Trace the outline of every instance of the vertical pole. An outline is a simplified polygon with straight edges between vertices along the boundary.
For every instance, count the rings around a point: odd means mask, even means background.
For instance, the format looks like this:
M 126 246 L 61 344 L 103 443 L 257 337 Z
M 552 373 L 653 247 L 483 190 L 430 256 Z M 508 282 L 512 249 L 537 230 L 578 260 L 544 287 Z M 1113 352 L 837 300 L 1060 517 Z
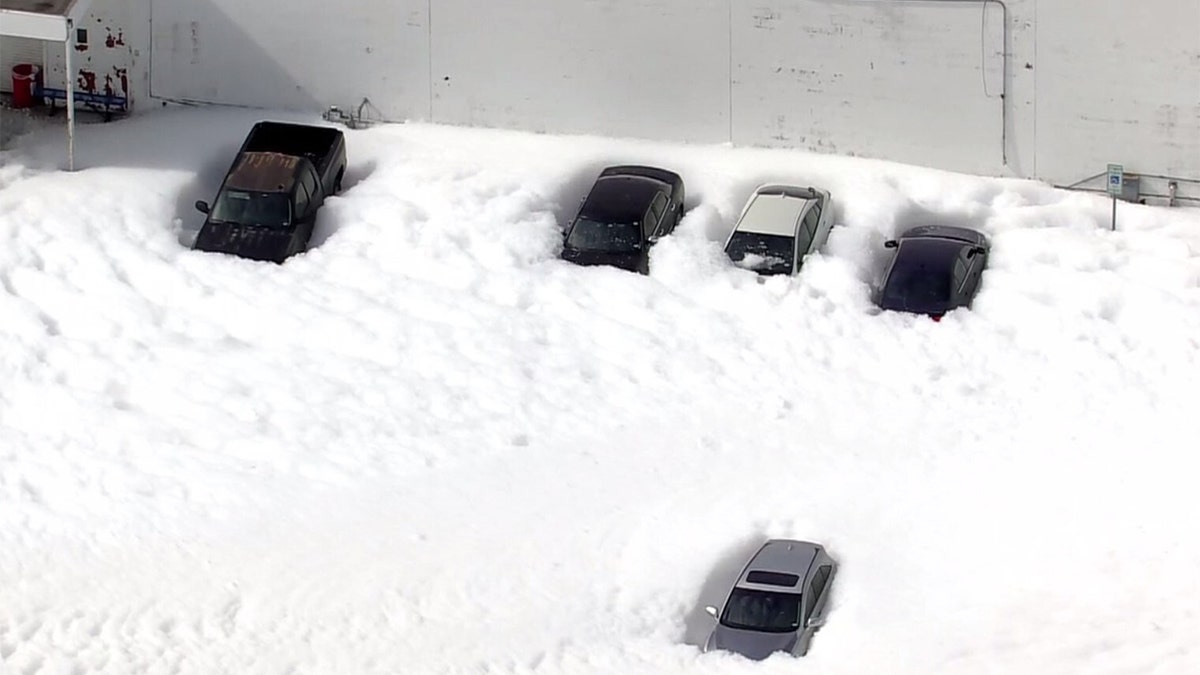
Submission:
M 1117 202 L 1116 196 L 1113 196 L 1112 201 L 1112 231 L 1116 231 Z
M 72 52 L 74 51 L 75 35 L 73 20 L 67 19 L 67 36 L 64 42 L 65 48 L 65 86 L 68 132 L 68 171 L 74 171 L 75 123 L 74 78 L 74 70 L 72 62 Z
M 427 0 L 427 13 L 426 17 L 427 29 L 427 42 L 426 49 L 428 61 L 428 77 L 429 111 L 428 122 L 432 124 L 436 122 L 434 115 L 434 95 L 433 62 L 434 37 L 433 30 L 433 0 Z

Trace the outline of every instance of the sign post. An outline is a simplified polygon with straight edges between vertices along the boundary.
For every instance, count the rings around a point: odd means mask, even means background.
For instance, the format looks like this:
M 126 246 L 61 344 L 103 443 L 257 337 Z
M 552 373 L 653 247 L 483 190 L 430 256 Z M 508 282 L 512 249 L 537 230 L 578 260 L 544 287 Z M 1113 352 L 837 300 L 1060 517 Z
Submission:
M 1124 173 L 1123 166 L 1119 164 L 1107 164 L 1107 191 L 1112 199 L 1112 230 L 1116 231 L 1116 222 L 1117 200 L 1123 193 L 1124 181 Z

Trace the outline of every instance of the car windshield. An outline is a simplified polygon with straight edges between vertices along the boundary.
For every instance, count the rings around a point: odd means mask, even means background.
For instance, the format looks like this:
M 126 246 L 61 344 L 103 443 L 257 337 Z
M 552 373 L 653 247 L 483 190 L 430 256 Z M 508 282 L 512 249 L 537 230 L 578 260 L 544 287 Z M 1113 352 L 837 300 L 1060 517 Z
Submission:
M 290 223 L 290 200 L 287 194 L 275 192 L 256 192 L 228 189 L 221 192 L 211 212 L 211 219 L 217 221 L 276 228 L 285 227 Z
M 885 307 L 921 313 L 945 311 L 952 298 L 952 285 L 955 261 L 964 245 L 960 242 L 942 239 L 929 238 L 902 242 L 882 291 L 882 303 Z
M 607 223 L 580 217 L 575 223 L 566 241 L 568 247 L 581 250 L 615 252 L 627 252 L 636 250 L 641 247 L 640 229 L 638 223 Z
M 787 274 L 792 272 L 794 241 L 793 237 L 746 232 L 734 232 L 726 248 L 726 253 L 735 264 L 742 268 L 752 270 L 761 274 Z
M 800 627 L 800 594 L 784 593 L 739 588 L 735 588 L 732 592 L 721 616 L 720 623 L 730 628 L 768 632 L 788 632 L 796 630 Z

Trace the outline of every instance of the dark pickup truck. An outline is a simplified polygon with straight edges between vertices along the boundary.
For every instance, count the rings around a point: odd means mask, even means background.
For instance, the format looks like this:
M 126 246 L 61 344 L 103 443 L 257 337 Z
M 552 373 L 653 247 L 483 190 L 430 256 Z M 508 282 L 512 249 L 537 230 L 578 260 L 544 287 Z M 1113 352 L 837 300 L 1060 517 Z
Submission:
M 316 213 L 326 197 L 340 191 L 347 161 L 344 135 L 336 128 L 264 121 L 255 124 L 239 151 L 226 176 L 212 206 L 202 201 L 196 202 L 196 208 L 207 216 L 193 246 L 197 250 L 228 253 L 245 258 L 281 263 L 290 256 L 306 250 L 313 232 Z

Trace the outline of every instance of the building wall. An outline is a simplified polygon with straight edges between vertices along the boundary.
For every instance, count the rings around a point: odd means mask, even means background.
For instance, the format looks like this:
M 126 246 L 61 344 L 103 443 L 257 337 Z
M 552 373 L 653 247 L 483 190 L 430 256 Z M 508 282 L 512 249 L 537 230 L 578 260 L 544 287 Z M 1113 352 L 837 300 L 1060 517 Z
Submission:
M 1037 5 L 1036 86 L 1037 169 L 1040 176 L 1069 176 L 1102 170 L 1106 161 L 1125 162 L 1128 168 L 1143 172 L 1200 178 L 1200 2 L 1193 0 L 1144 0 L 1134 3 L 1111 0 L 1043 0 Z
M 1009 140 L 1004 132 L 1010 101 L 1005 98 L 1005 36 L 1002 5 L 991 3 L 903 2 L 831 2 L 827 0 L 781 0 L 771 3 L 739 4 L 732 15 L 734 142 L 741 144 L 780 146 L 876 157 L 905 158 L 920 163 L 985 173 L 1004 173 Z
M 540 131 L 585 132 L 611 135 L 660 137 L 690 141 L 728 140 L 730 127 L 728 1 L 724 0 L 513 0 L 482 2 L 475 0 L 436 0 L 433 4 L 432 74 L 433 94 L 432 119 L 439 122 L 509 127 Z
M 376 117 L 391 120 L 429 117 L 429 28 L 427 0 L 380 0 L 339 4 L 325 0 L 290 0 L 274 3 L 240 0 L 141 0 L 148 4 L 151 41 L 149 94 L 157 98 L 268 108 L 322 110 L 332 105 L 355 109 L 367 98 Z M 99 3 L 132 0 L 95 0 Z
M 883 158 L 956 170 L 1071 182 L 1102 170 L 1107 162 L 1124 162 L 1128 171 L 1200 177 L 1200 0 L 858 0 L 362 0 L 344 6 L 313 0 L 290 0 L 269 11 L 264 0 L 95 0 L 96 9 L 123 3 L 131 24 L 134 96 L 274 108 L 321 110 L 333 104 L 350 109 L 369 98 L 368 114 L 378 118 L 683 140 L 789 147 Z

